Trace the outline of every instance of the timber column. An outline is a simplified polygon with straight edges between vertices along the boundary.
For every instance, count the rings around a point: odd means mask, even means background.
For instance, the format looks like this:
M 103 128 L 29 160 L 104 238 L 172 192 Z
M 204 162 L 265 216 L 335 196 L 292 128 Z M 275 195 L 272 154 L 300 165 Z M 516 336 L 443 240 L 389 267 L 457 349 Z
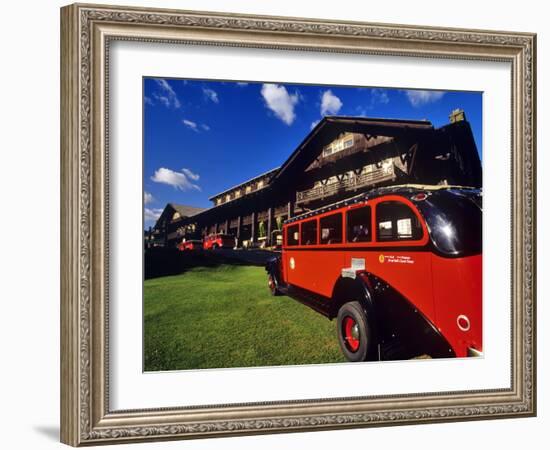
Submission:
M 257 216 L 256 212 L 252 212 L 251 217 L 251 236 L 250 243 L 255 242 L 256 224 L 256 216 Z
M 240 247 L 241 245 L 241 235 L 242 221 L 242 217 L 240 214 L 237 219 L 237 230 L 236 234 L 237 240 L 237 247 Z
M 288 219 L 292 218 L 294 215 L 294 203 L 291 201 L 289 201 L 287 207 L 287 211 Z
M 268 210 L 267 215 L 267 231 L 266 242 L 266 246 L 270 246 L 271 244 L 272 235 L 273 215 L 273 209 L 271 206 Z

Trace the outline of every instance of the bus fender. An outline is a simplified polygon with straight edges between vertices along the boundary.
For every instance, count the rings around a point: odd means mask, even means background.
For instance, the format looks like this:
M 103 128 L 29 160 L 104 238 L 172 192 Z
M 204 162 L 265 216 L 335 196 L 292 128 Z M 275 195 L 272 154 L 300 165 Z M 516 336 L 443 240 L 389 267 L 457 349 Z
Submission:
M 330 313 L 330 318 L 336 317 L 341 306 L 345 303 L 351 301 L 358 301 L 364 309 L 366 314 L 375 315 L 375 309 L 374 298 L 368 277 L 358 274 L 358 276 L 353 277 L 341 276 L 338 278 L 333 289 L 332 299 L 331 303 L 332 307 Z
M 371 296 L 373 307 L 376 311 L 376 317 L 380 322 L 378 328 L 379 336 L 382 341 L 390 341 L 397 336 L 405 342 L 414 343 L 432 357 L 437 358 L 455 356 L 455 352 L 447 340 L 427 316 L 426 316 L 407 299 L 386 282 L 371 273 L 363 272 L 356 277 L 362 279 Z

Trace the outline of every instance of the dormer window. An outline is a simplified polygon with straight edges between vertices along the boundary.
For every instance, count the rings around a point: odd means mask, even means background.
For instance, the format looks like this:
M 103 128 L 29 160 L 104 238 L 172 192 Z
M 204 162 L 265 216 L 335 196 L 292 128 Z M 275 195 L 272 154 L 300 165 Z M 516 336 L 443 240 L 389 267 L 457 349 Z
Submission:
M 353 135 L 348 135 L 346 136 L 334 141 L 330 144 L 324 148 L 322 154 L 326 157 L 350 147 L 352 147 L 354 142 Z
M 323 151 L 323 156 L 327 156 L 331 155 L 333 151 L 332 146 L 333 145 L 328 145 Z

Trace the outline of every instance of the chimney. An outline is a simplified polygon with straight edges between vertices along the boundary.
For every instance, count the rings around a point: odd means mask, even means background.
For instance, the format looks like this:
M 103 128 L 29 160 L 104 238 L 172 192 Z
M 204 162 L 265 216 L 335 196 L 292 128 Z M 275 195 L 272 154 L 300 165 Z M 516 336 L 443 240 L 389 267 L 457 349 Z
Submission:
M 454 123 L 466 120 L 464 110 L 460 109 L 454 109 L 451 113 L 449 117 L 450 123 Z

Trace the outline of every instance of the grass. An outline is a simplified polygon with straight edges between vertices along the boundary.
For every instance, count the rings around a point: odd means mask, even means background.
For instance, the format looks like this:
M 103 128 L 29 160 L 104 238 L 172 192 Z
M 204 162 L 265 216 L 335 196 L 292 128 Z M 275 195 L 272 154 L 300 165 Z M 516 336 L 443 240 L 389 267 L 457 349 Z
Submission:
M 198 267 L 179 275 L 146 280 L 144 284 L 144 367 L 146 371 L 286 365 L 340 362 L 345 360 L 339 349 L 336 336 L 335 324 L 309 308 L 285 296 L 272 297 L 268 291 L 265 271 L 262 267 L 231 265 L 223 265 L 216 267 Z

